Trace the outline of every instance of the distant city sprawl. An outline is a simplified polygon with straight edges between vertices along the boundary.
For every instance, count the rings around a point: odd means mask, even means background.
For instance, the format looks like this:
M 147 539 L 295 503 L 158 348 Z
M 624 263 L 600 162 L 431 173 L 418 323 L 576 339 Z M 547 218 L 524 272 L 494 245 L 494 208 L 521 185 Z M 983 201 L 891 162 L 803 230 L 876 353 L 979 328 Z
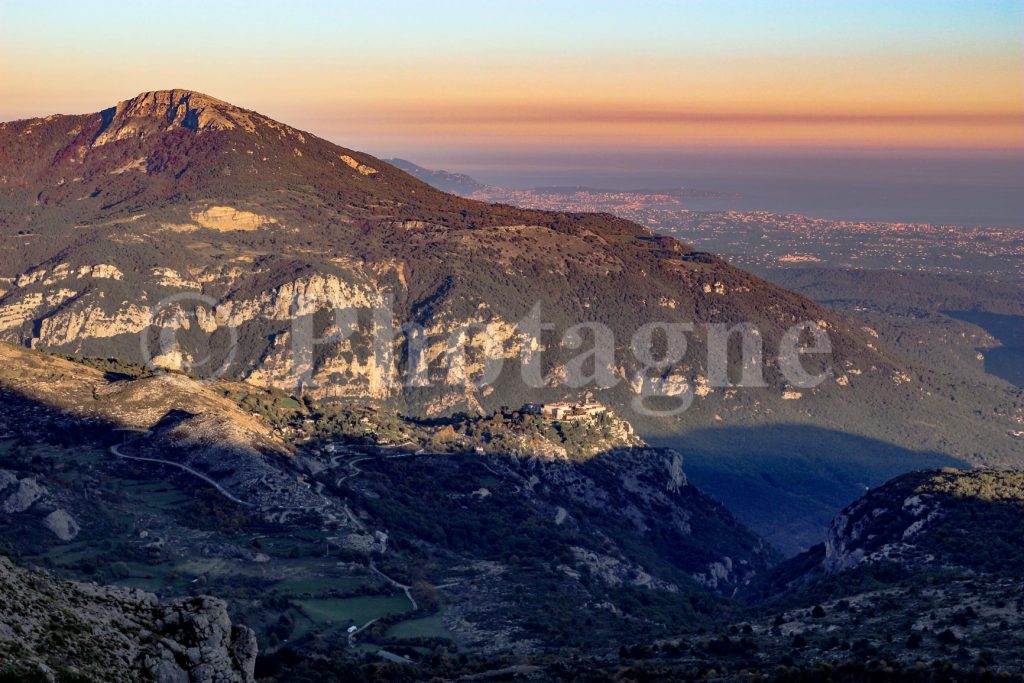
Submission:
M 485 186 L 468 195 L 481 200 L 547 210 L 611 213 L 710 252 L 720 254 L 738 266 L 756 270 L 784 267 L 796 268 L 810 266 L 968 274 L 1018 279 L 1024 278 L 1024 225 L 1015 227 L 839 220 L 765 211 L 698 211 L 690 208 L 694 199 L 728 199 L 728 195 L 690 190 L 656 191 L 622 191 L 585 188 L 541 188 L 517 190 Z

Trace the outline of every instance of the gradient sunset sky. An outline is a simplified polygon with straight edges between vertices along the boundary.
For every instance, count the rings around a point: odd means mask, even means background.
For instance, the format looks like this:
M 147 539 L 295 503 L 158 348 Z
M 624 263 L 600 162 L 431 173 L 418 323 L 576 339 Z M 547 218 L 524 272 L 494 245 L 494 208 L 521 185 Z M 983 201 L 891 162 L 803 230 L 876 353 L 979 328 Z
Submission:
M 175 87 L 194 89 L 267 114 L 350 147 L 417 158 L 448 151 L 752 148 L 874 148 L 1024 151 L 1024 0 L 759 1 L 557 0 L 486 1 L 222 2 L 211 8 L 201 2 L 53 2 L 0 0 L 0 121 L 48 114 L 96 111 L 142 91 Z

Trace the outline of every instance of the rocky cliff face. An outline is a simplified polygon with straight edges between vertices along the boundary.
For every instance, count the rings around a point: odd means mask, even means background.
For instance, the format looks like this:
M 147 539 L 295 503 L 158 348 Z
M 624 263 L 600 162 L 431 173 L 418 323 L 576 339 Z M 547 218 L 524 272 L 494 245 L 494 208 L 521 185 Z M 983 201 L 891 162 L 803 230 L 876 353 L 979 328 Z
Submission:
M 15 566 L 9 559 L 0 557 L 0 665 L 15 671 L 39 671 L 46 675 L 76 673 L 90 680 L 132 683 L 139 681 L 162 683 L 240 683 L 254 681 L 256 641 L 252 630 L 232 623 L 223 602 L 215 598 L 201 597 L 162 602 L 152 595 L 141 591 L 68 582 L 41 572 L 33 572 Z
M 687 482 L 681 455 L 676 451 L 639 446 L 611 450 L 578 466 L 560 460 L 523 468 L 529 472 L 527 484 L 542 499 L 557 500 L 573 514 L 557 523 L 585 527 L 585 519 L 615 518 L 631 534 L 651 544 L 661 556 L 707 588 L 729 594 L 763 573 L 777 558 L 775 551 L 741 524 L 720 504 Z M 611 583 L 642 585 L 649 583 L 643 572 L 634 572 L 627 581 L 622 572 L 631 567 L 628 551 L 617 549 L 620 554 L 601 554 L 595 571 L 595 557 L 577 551 L 577 567 L 588 567 Z M 625 544 L 628 538 L 622 537 L 618 542 Z
M 829 572 L 836 573 L 867 564 L 892 563 L 905 567 L 926 567 L 981 571 L 1015 572 L 1024 568 L 1024 556 L 1016 549 L 1018 536 L 1024 529 L 1024 472 L 942 470 L 904 475 L 870 492 L 840 513 L 830 526 L 824 550 L 823 567 Z
M 1020 539 L 1024 529 L 1024 472 L 1014 471 L 944 469 L 919 471 L 898 477 L 870 491 L 836 516 L 829 530 L 827 542 L 781 564 L 764 576 L 754 593 L 767 600 L 773 611 L 752 626 L 758 655 L 769 659 L 782 655 L 820 667 L 812 678 L 829 677 L 852 656 L 871 656 L 907 671 L 895 678 L 913 678 L 912 672 L 958 666 L 964 669 L 963 679 L 987 675 L 1020 676 L 1022 661 L 1018 654 L 1024 646 L 1024 596 L 1019 578 L 1024 568 Z
M 182 127 L 200 133 L 214 130 L 226 130 L 241 128 L 251 132 L 255 130 L 257 122 L 266 125 L 272 122 L 267 118 L 206 95 L 188 90 L 178 89 L 143 93 L 132 99 L 120 102 L 114 108 L 103 111 L 104 126 L 91 145 L 97 147 L 121 140 L 163 134 Z
M 0 468 L 0 515 L 6 516 L 17 515 L 26 515 L 40 519 L 40 523 L 62 542 L 72 541 L 78 534 L 80 530 L 79 524 L 69 512 L 60 506 L 60 501 L 42 484 L 34 476 L 19 477 L 17 472 Z

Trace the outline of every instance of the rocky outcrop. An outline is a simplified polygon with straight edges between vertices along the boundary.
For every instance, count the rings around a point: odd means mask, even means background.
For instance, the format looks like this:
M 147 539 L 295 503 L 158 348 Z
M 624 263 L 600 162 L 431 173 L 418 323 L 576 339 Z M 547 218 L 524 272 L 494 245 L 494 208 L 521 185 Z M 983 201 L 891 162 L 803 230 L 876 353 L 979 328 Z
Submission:
M 255 230 L 265 225 L 275 223 L 275 219 L 248 211 L 238 209 L 228 206 L 212 206 L 204 210 L 193 214 L 191 218 L 203 228 L 220 231 L 246 231 Z
M 574 525 L 574 521 L 611 516 L 620 521 L 633 537 L 647 539 L 696 582 L 712 590 L 728 593 L 746 584 L 767 570 L 775 558 L 774 550 L 734 519 L 725 508 L 687 482 L 682 469 L 682 457 L 675 450 L 646 447 L 628 447 L 609 451 L 584 462 L 525 460 L 521 465 L 532 475 L 527 487 L 533 495 L 553 496 L 569 514 L 562 517 L 562 524 Z M 601 564 L 607 568 L 613 565 L 606 561 Z M 626 553 L 618 561 L 626 561 Z
M 46 494 L 46 489 L 37 482 L 35 478 L 27 477 L 17 481 L 17 483 L 5 488 L 3 492 L 7 494 L 0 508 L 5 514 L 14 514 L 23 512 L 29 509 L 32 505 Z
M 935 496 L 923 491 L 897 495 L 895 487 L 888 485 L 855 502 L 834 518 L 827 532 L 823 565 L 826 571 L 834 573 L 854 568 L 864 562 L 907 561 L 915 554 L 911 538 L 942 516 L 942 504 Z
M 929 566 L 974 571 L 1024 571 L 1024 558 L 1013 552 L 1024 529 L 1024 471 L 968 471 L 945 469 L 911 473 L 894 479 L 871 491 L 838 514 L 829 527 L 821 567 L 829 573 L 838 573 L 864 565 L 887 563 L 916 568 Z
M 362 175 L 372 175 L 377 173 L 378 171 L 372 167 L 362 164 L 350 156 L 346 155 L 340 155 L 341 161 Z
M 115 107 L 104 112 L 107 122 L 105 127 L 92 143 L 95 148 L 117 141 L 141 137 L 148 133 L 163 132 L 179 128 L 185 128 L 200 132 L 211 130 L 228 130 L 241 127 L 246 130 L 255 130 L 255 121 L 263 117 L 203 94 L 192 91 L 182 89 L 143 93 L 134 98 L 120 102 Z
M 194 681 L 228 682 L 253 680 L 257 646 L 254 633 L 248 627 L 232 625 L 223 601 L 208 596 L 172 602 L 159 610 L 159 646 L 144 653 L 141 658 L 141 669 L 150 674 L 159 683 Z
M 613 557 L 596 553 L 580 547 L 571 548 L 577 570 L 563 566 L 562 571 L 569 573 L 584 568 L 592 576 L 610 586 L 621 586 L 626 585 L 675 593 L 679 591 L 679 587 L 674 584 L 660 580 L 650 574 L 635 564 Z
M 18 515 L 27 514 L 33 517 L 49 511 L 41 521 L 42 526 L 54 534 L 60 541 L 67 542 L 73 540 L 81 530 L 76 520 L 65 510 L 61 508 L 54 509 L 54 497 L 45 485 L 41 484 L 36 477 L 19 477 L 16 473 L 9 470 L 0 470 L 0 513 L 7 515 Z
M 73 540 L 78 534 L 80 530 L 80 526 L 76 521 L 68 512 L 63 509 L 56 509 L 44 518 L 43 525 L 62 541 L 67 542 Z
M 72 672 L 97 681 L 132 683 L 143 681 L 158 683 L 246 683 L 253 681 L 257 647 L 254 633 L 246 627 L 232 624 L 223 600 L 201 596 L 161 603 L 154 595 L 136 590 L 68 582 L 43 573 L 22 569 L 0 556 L 0 666 L 17 671 Z

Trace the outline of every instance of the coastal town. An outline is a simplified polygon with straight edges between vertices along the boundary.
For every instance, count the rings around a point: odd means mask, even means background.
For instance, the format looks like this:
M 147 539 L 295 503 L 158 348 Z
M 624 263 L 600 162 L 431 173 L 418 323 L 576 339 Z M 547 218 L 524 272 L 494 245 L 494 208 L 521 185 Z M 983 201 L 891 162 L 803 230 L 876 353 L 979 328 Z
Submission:
M 730 210 L 705 211 L 693 209 L 697 200 L 713 199 L 727 205 L 730 195 L 692 190 L 607 190 L 583 187 L 560 187 L 517 189 L 481 186 L 465 195 L 480 200 L 547 210 L 613 213 L 702 250 L 722 255 L 735 265 L 756 270 L 766 268 L 820 267 L 897 270 L 945 274 L 973 274 L 1015 279 L 1024 278 L 1024 233 L 1019 226 L 1008 227 L 918 222 L 898 222 L 839 220 L 792 213 Z

